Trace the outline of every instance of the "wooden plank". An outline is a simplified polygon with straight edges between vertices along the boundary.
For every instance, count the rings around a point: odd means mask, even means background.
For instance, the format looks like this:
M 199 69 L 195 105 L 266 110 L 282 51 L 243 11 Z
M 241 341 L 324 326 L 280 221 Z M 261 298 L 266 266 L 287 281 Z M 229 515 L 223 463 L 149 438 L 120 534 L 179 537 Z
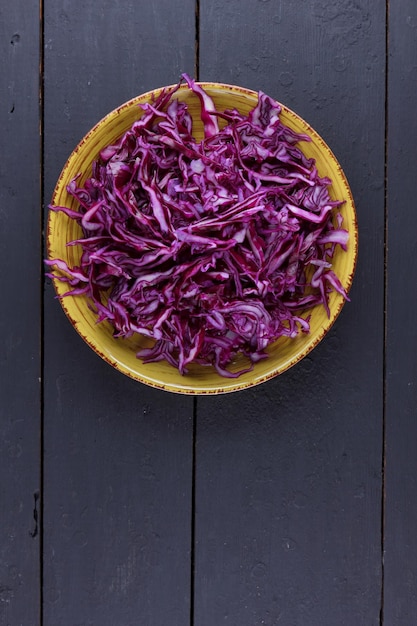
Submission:
M 201 626 L 228 623 L 244 626 L 286 624 L 319 624 L 323 626 L 379 623 L 381 588 L 381 486 L 383 387 L 384 94 L 385 16 L 383 2 L 330 0 L 319 2 L 227 2 L 200 0 L 200 78 L 238 84 L 265 91 L 301 114 L 330 144 L 347 174 L 357 206 L 360 230 L 360 256 L 351 298 L 328 337 L 299 365 L 273 381 L 236 395 L 205 399 L 198 402 L 195 542 L 195 623 Z
M 189 619 L 193 400 L 150 389 L 119 374 L 98 357 L 81 341 L 64 316 L 48 284 L 45 302 L 45 496 L 44 615 L 46 624 L 111 626 L 185 624 Z M 60 0 L 48 0 L 45 4 L 45 176 L 46 198 L 50 197 L 56 179 L 69 153 L 87 130 L 111 109 L 143 91 L 176 82 L 182 71 L 192 72 L 194 61 L 194 3 L 188 0 L 174 7 L 169 0 L 158 0 L 153 3 L 72 1 L 71 6 Z
M 388 108 L 387 179 L 388 248 L 387 269 L 386 434 L 385 499 L 386 504 L 384 558 L 385 565 L 384 624 L 413 624 L 417 613 L 417 459 L 415 450 L 417 438 L 417 332 L 413 315 L 416 303 L 415 276 L 417 270 L 416 245 L 417 219 L 414 208 L 414 200 L 416 193 L 416 179 L 412 171 L 416 152 L 417 122 L 415 112 L 417 105 L 416 83 L 417 71 L 417 7 L 415 2 L 393 0 L 389 3 Z
M 39 519 L 40 463 L 40 297 L 41 235 L 39 169 L 40 150 L 38 93 L 39 71 L 39 8 L 35 2 L 29 6 L 18 0 L 0 8 L 0 44 L 2 63 L 2 78 L 0 90 L 0 126 L 2 130 L 2 155 L 0 165 L 0 256 L 2 299 L 0 310 L 0 531 L 0 624 L 38 624 L 40 601 Z

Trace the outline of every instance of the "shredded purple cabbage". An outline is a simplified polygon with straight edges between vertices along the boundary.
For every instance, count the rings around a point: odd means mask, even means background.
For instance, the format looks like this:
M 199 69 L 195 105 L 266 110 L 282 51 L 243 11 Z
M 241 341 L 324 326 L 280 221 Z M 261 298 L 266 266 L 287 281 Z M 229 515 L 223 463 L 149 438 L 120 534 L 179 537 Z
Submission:
M 348 298 L 331 265 L 336 245 L 346 250 L 348 237 L 338 210 L 341 202 L 329 200 L 330 179 L 319 177 L 314 160 L 306 158 L 297 143 L 311 138 L 296 133 L 281 122 L 279 104 L 260 91 L 257 106 L 245 117 L 236 110 L 219 112 L 205 90 L 184 73 L 183 79 L 200 100 L 205 139 L 198 143 L 192 136 L 192 120 L 186 104 L 172 97 L 178 87 L 163 91 L 153 103 L 141 105 L 144 115 L 113 145 L 103 149 L 83 187 L 74 178 L 66 189 L 79 203 L 79 212 L 60 206 L 51 206 L 52 211 L 61 211 L 81 225 L 83 237 L 67 245 L 81 245 L 82 253 L 79 267 L 69 267 L 60 258 L 46 261 L 58 274 L 47 274 L 69 284 L 67 295 L 86 295 L 97 314 L 98 321 L 108 320 L 113 325 L 115 337 L 129 337 L 137 333 L 154 339 L 153 347 L 140 350 L 136 355 L 145 362 L 166 360 L 185 375 L 189 362 L 213 366 L 221 376 L 236 377 L 267 356 L 266 347 L 282 336 L 296 337 L 300 332 L 309 333 L 308 309 L 321 303 L 329 314 L 328 295 L 333 289 Z M 249 368 L 233 373 L 228 368 L 239 353 L 249 358 Z M 220 119 L 227 124 L 219 130 Z

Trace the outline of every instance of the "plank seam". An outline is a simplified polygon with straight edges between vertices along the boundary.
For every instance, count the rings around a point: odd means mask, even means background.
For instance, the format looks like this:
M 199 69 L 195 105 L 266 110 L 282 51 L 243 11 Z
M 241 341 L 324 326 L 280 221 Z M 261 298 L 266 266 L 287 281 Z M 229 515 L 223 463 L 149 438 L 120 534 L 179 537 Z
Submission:
M 194 626 L 194 607 L 195 585 L 195 534 L 196 516 L 195 512 L 196 504 L 196 442 L 197 420 L 197 398 L 193 397 L 193 422 L 192 445 L 192 474 L 191 497 L 191 537 L 190 560 L 190 626 Z
M 44 29 L 44 7 L 43 0 L 39 0 L 39 126 L 40 192 L 40 231 L 41 235 L 40 248 L 41 253 L 40 264 L 40 287 L 41 291 L 40 298 L 40 337 L 41 341 L 40 350 L 40 479 L 39 512 L 37 523 L 37 530 L 39 534 L 39 595 L 40 599 L 39 612 L 39 620 L 40 626 L 44 624 L 44 616 L 43 612 L 44 600 L 44 527 L 43 523 L 44 515 L 44 373 L 45 369 L 44 364 L 44 261 L 45 254 L 44 233 L 45 206 L 44 161 L 45 148 L 44 143 L 44 44 L 45 40 Z
M 385 532 L 386 488 L 385 482 L 386 472 L 386 407 L 387 385 L 386 381 L 387 369 L 386 359 L 387 341 L 387 298 L 388 290 L 387 255 L 388 233 L 388 107 L 389 69 L 389 0 L 386 0 L 385 17 L 385 117 L 384 140 L 384 275 L 383 294 L 384 302 L 383 325 L 384 332 L 383 341 L 383 385 L 382 438 L 381 465 L 381 578 L 381 589 L 379 622 L 380 626 L 384 625 L 384 606 L 385 572 L 384 556 L 385 548 Z
M 200 71 L 199 73 L 200 58 L 199 60 L 200 50 L 200 0 L 196 0 L 195 3 L 195 47 L 194 54 L 195 52 L 194 66 L 194 70 L 195 78 L 198 82 L 199 78 Z
M 192 446 L 192 469 L 191 502 L 191 537 L 190 560 L 190 626 L 194 626 L 195 596 L 195 544 L 196 506 L 196 442 L 197 420 L 197 398 L 193 397 L 193 423 Z M 197 81 L 201 78 L 199 69 L 200 63 L 200 0 L 195 0 L 195 23 L 194 74 Z

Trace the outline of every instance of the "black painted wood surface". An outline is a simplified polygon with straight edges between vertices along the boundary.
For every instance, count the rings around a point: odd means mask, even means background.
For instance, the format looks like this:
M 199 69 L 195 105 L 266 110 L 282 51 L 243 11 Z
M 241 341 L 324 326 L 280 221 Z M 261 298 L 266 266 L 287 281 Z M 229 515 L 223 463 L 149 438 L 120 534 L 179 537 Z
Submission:
M 417 12 L 413 0 L 372 1 L 368 0 L 227 0 L 84 1 L 45 0 L 39 5 L 17 1 L 0 9 L 3 79 L 0 83 L 0 116 L 3 138 L 0 167 L 0 252 L 2 284 L 0 378 L 0 626 L 220 626 L 314 626 L 357 625 L 414 626 L 417 612 L 416 384 L 415 273 L 414 164 L 416 127 Z M 303 116 L 327 140 L 348 176 L 356 203 L 359 223 L 359 261 L 350 300 L 328 336 L 304 361 L 277 379 L 243 393 L 194 399 L 147 388 L 114 371 L 85 345 L 66 320 L 47 278 L 42 292 L 42 224 L 56 179 L 72 149 L 93 124 L 114 107 L 145 90 L 175 82 L 183 70 L 204 80 L 223 81 L 265 91 Z
M 49 284 L 45 296 L 45 372 L 44 423 L 44 624 L 68 626 L 79 624 L 105 626 L 180 624 L 189 622 L 191 578 L 191 522 L 193 399 L 169 396 L 141 385 L 117 373 L 86 346 L 69 325 L 53 296 L 53 288 Z M 45 202 L 49 199 L 61 167 L 78 141 L 102 116 L 131 97 L 155 87 L 175 83 L 181 71 L 193 72 L 195 31 L 194 4 L 186 0 L 177 8 L 168 0 L 159 0 L 151 3 L 78 1 L 69 3 L 51 0 L 44 4 L 44 82 Z
M 0 316 L 0 625 L 38 624 L 40 611 L 40 526 L 40 482 L 41 402 L 41 309 L 40 305 L 42 284 L 41 251 L 40 172 L 41 157 L 39 131 L 39 7 L 18 1 L 0 7 L 1 92 L 0 101 L 1 155 L 0 164 L 0 275 L 1 293 Z
M 417 332 L 415 323 L 417 256 L 417 220 L 415 208 L 416 187 L 415 164 L 417 125 L 416 111 L 417 107 L 417 5 L 411 1 L 391 0 L 389 11 L 388 102 L 387 165 L 387 240 L 388 246 L 387 271 L 386 428 L 385 459 L 384 598 L 384 624 L 415 624 L 417 612 L 417 341 Z
M 252 2 L 213 3 L 201 1 L 200 78 L 240 83 L 266 91 L 301 114 L 330 144 L 348 176 L 356 202 L 360 232 L 360 256 L 351 299 L 325 342 L 298 366 L 259 390 L 243 392 L 225 402 L 221 398 L 199 401 L 197 428 L 196 525 L 197 542 L 195 624 L 209 626 L 225 621 L 242 626 L 284 624 L 329 626 L 379 623 L 381 567 L 381 473 L 383 386 L 383 237 L 384 229 L 385 9 L 381 3 L 335 1 L 304 3 L 284 2 L 257 2 L 256 21 L 250 21 Z

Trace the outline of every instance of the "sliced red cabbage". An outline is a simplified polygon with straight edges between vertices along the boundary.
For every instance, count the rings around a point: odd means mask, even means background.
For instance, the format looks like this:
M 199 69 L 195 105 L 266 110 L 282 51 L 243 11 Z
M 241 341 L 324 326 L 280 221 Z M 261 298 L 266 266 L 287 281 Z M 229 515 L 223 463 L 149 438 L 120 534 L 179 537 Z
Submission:
M 204 139 L 198 143 L 193 137 L 192 120 L 186 104 L 172 97 L 179 86 L 162 92 L 153 103 L 140 105 L 144 115 L 113 145 L 104 148 L 82 188 L 72 179 L 67 190 L 79 203 L 78 213 L 63 206 L 50 206 L 52 211 L 61 211 L 81 225 L 83 237 L 67 245 L 81 245 L 80 266 L 70 268 L 60 258 L 46 261 L 57 273 L 47 274 L 69 284 L 67 295 L 86 295 L 97 313 L 98 321 L 110 321 L 116 337 L 129 337 L 137 333 L 155 339 L 153 347 L 137 351 L 143 362 L 166 360 L 184 374 L 191 362 L 214 367 L 221 376 L 235 377 L 248 370 L 232 372 L 229 368 L 238 353 L 248 357 L 249 368 L 267 356 L 266 347 L 280 337 L 309 333 L 308 309 L 321 304 L 330 315 L 328 299 L 332 289 L 348 298 L 331 265 L 336 245 L 346 251 L 348 236 L 338 209 L 342 202 L 329 199 L 330 179 L 319 177 L 314 160 L 306 158 L 298 144 L 311 138 L 296 133 L 281 122 L 279 104 L 262 92 L 249 116 L 235 111 L 218 111 L 204 88 L 184 74 L 183 79 L 200 100 Z

